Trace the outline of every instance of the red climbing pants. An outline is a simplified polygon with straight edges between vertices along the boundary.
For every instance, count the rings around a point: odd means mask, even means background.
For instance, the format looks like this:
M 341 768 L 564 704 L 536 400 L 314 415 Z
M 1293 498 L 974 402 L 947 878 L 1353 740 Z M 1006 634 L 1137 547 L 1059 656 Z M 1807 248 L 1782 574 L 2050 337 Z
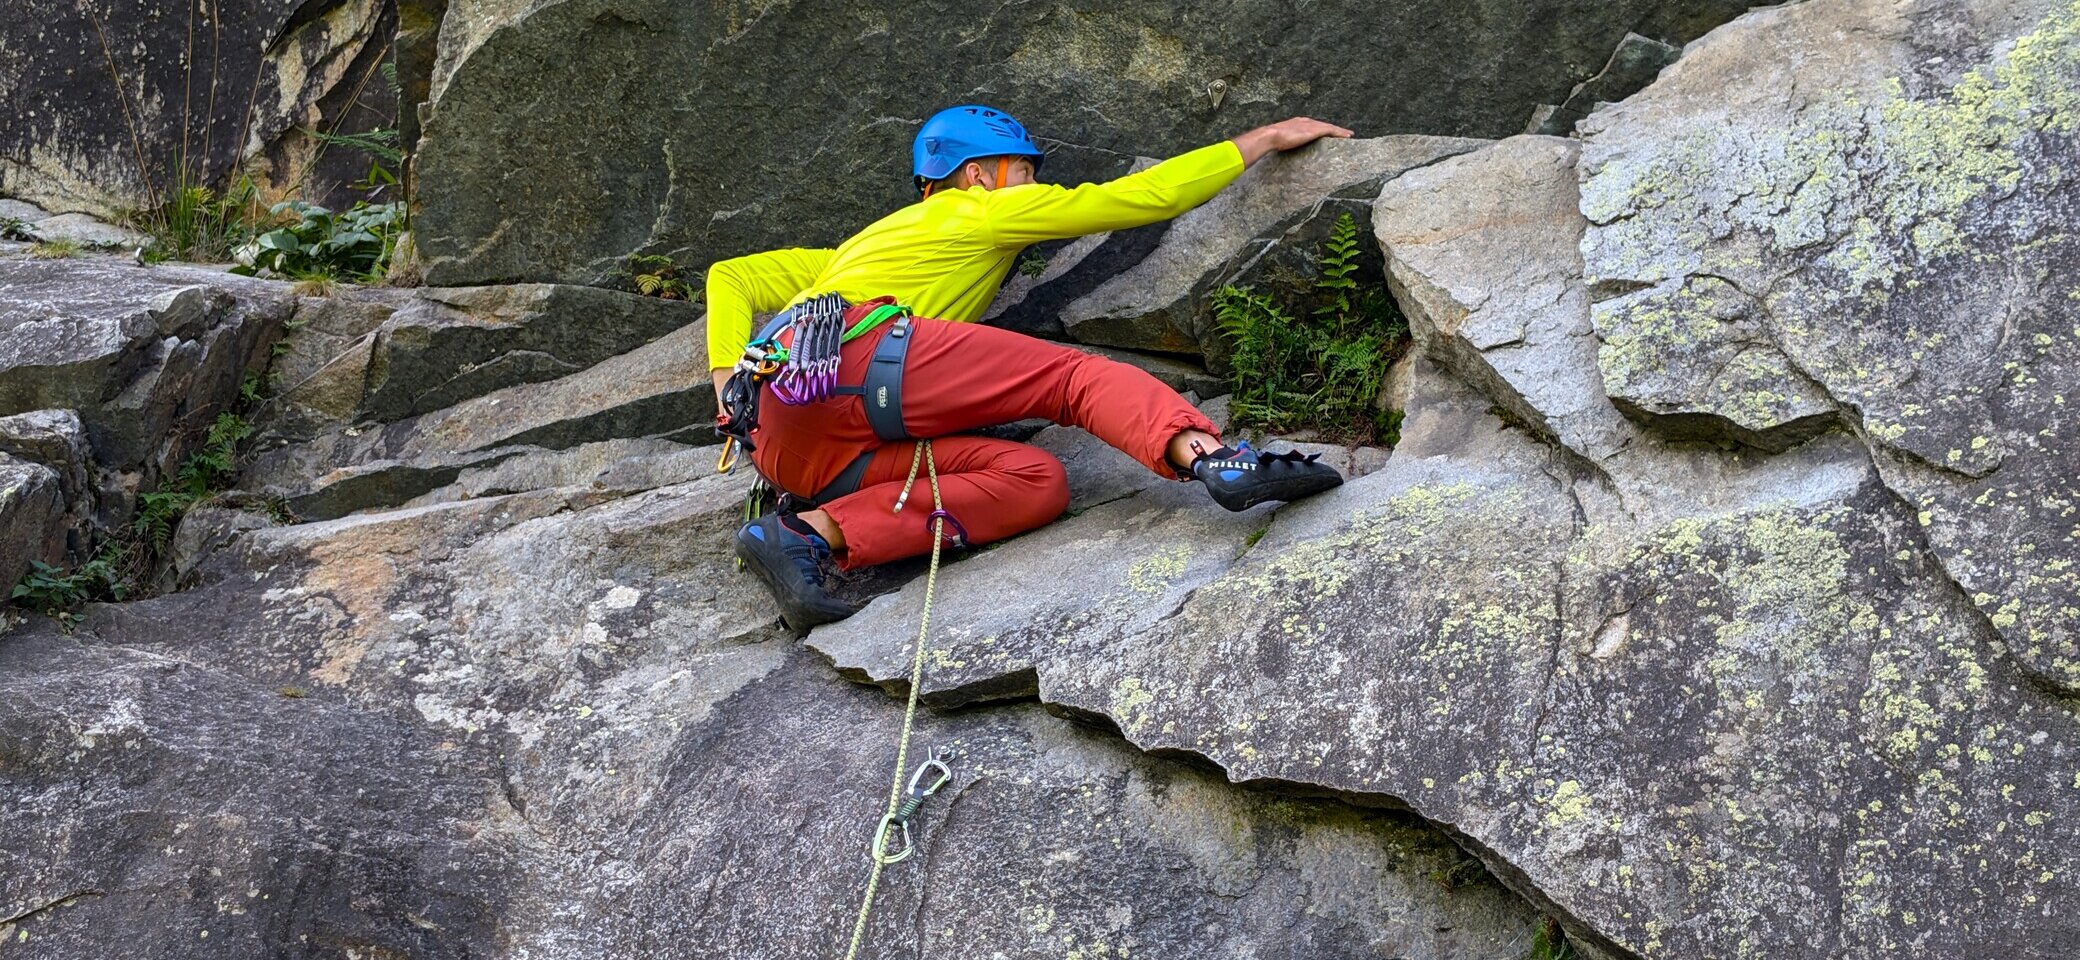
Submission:
M 1064 468 L 1052 454 L 1030 445 L 964 433 L 1033 417 L 1082 428 L 1167 478 L 1177 475 L 1165 458 L 1168 441 L 1187 428 L 1216 433 L 1210 420 L 1161 382 L 1138 367 L 1013 332 L 984 326 L 915 317 L 903 379 L 903 415 L 909 434 L 931 439 L 945 508 L 966 530 L 971 545 L 992 542 L 1045 525 L 1062 515 L 1070 499 Z M 782 404 L 768 388 L 761 399 L 752 459 L 764 476 L 784 491 L 806 498 L 830 485 L 862 452 L 875 452 L 857 491 L 824 504 L 847 544 L 837 558 L 845 570 L 921 555 L 931 550 L 931 493 L 923 468 L 902 513 L 893 510 L 918 444 L 910 441 L 885 442 L 874 436 L 860 396 L 842 395 L 799 407 Z M 842 346 L 839 384 L 859 385 L 876 345 L 893 325 L 885 325 Z M 872 303 L 848 310 L 847 325 L 865 315 Z

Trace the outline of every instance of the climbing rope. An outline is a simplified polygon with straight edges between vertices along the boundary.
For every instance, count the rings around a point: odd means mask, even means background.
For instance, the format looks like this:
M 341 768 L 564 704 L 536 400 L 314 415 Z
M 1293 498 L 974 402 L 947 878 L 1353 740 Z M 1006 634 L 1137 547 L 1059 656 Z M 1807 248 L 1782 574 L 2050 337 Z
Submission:
M 904 791 L 904 778 L 921 688 L 926 652 L 925 645 L 942 552 L 946 522 L 951 518 L 944 508 L 930 440 L 918 442 L 908 476 L 893 509 L 900 513 L 916 480 L 921 462 L 927 472 L 935 512 L 929 517 L 933 538 L 919 629 L 914 648 L 909 689 L 885 814 L 877 824 L 871 851 L 872 866 L 844 960 L 855 960 L 862 944 L 877 889 L 885 866 L 908 857 L 907 826 L 902 850 L 892 856 L 885 852 L 886 835 L 892 824 L 899 824 L 897 817 Z M 913 778 L 913 803 L 946 781 L 942 778 L 920 794 L 919 782 Z M 935 754 L 933 761 L 944 773 L 943 754 Z

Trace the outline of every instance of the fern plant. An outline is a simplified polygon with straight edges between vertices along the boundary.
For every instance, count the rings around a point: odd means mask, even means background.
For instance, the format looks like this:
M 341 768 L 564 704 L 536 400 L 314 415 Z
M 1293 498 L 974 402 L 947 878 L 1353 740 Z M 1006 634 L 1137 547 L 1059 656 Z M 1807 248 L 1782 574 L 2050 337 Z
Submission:
M 206 432 L 202 448 L 188 457 L 180 466 L 171 479 L 158 490 L 140 493 L 131 532 L 153 555 L 164 549 L 181 519 L 187 511 L 230 483 L 235 477 L 237 447 L 252 433 L 253 427 L 240 416 L 227 412 L 219 415 Z
M 401 133 L 395 128 L 382 128 L 343 134 L 302 127 L 303 132 L 324 148 L 336 147 L 366 153 L 370 158 L 369 170 L 362 179 L 348 185 L 373 199 L 386 189 L 399 183 L 398 171 L 406 160 L 399 142 Z
M 696 299 L 697 295 L 691 284 L 680 276 L 680 269 L 671 257 L 660 255 L 634 255 L 629 258 L 628 265 L 622 272 L 636 292 L 642 295 L 664 299 L 690 301 Z
M 1357 230 L 1354 218 L 1345 213 L 1333 224 L 1330 236 L 1325 242 L 1319 265 L 1320 274 L 1314 285 L 1316 291 L 1325 297 L 1326 302 L 1316 308 L 1315 314 L 1330 316 L 1339 333 L 1346 331 L 1353 309 L 1351 298 L 1360 287 L 1354 275 L 1359 270 Z
M 1312 431 L 1332 439 L 1357 443 L 1392 442 L 1397 420 L 1376 408 L 1376 401 L 1387 369 L 1407 347 L 1408 329 L 1384 287 L 1360 282 L 1362 252 L 1355 220 L 1347 214 L 1336 220 L 1316 259 L 1314 276 L 1282 297 L 1250 287 L 1226 286 L 1214 294 L 1212 308 L 1216 325 L 1233 346 L 1234 390 L 1230 406 L 1237 424 L 1279 432 Z

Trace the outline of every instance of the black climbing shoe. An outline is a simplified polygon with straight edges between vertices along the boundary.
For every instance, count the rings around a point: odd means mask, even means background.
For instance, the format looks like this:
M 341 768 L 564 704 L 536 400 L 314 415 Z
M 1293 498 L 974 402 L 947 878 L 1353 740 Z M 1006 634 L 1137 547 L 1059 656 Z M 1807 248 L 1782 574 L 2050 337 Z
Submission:
M 783 622 L 792 630 L 804 632 L 814 626 L 844 619 L 855 611 L 830 593 L 824 585 L 831 566 L 831 551 L 825 540 L 813 534 L 805 535 L 785 526 L 777 513 L 746 523 L 735 536 L 735 551 L 747 568 L 763 582 L 778 604 Z
M 1316 494 L 1340 485 L 1344 480 L 1334 468 L 1317 462 L 1318 455 L 1307 455 L 1292 451 L 1280 454 L 1259 453 L 1245 441 L 1234 447 L 1225 447 L 1197 458 L 1192 465 L 1192 474 L 1202 482 L 1214 500 L 1229 511 L 1241 511 L 1266 501 L 1292 501 Z

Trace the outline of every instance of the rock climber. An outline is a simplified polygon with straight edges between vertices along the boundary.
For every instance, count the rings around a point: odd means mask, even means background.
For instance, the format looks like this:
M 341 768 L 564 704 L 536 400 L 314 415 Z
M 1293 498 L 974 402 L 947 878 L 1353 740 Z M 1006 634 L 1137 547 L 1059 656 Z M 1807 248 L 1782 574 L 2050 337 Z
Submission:
M 800 631 L 854 612 L 830 591 L 831 574 L 929 553 L 934 542 L 929 493 L 922 509 L 899 510 L 926 439 L 937 470 L 948 532 L 958 544 L 981 545 L 1040 527 L 1060 517 L 1070 500 L 1065 469 L 1052 455 L 1032 445 L 971 434 L 981 428 L 1037 417 L 1082 428 L 1166 478 L 1201 481 L 1216 502 L 1231 511 L 1316 494 L 1343 482 L 1335 469 L 1294 453 L 1259 453 L 1245 442 L 1227 447 L 1206 415 L 1139 367 L 1024 335 L 978 324 L 1021 250 L 1030 244 L 1140 226 L 1177 216 L 1209 199 L 1263 156 L 1352 131 L 1303 116 L 1264 126 L 1108 182 L 1066 187 L 1036 181 L 1043 153 L 1019 122 L 1000 110 L 971 104 L 940 111 L 923 124 L 913 143 L 913 171 L 920 199 L 870 225 L 834 249 L 784 249 L 717 262 L 707 273 L 708 348 L 725 431 L 736 437 L 763 477 L 785 495 L 780 511 L 749 522 L 736 534 L 736 552 L 774 594 L 786 625 Z M 754 336 L 754 313 L 782 311 Z

